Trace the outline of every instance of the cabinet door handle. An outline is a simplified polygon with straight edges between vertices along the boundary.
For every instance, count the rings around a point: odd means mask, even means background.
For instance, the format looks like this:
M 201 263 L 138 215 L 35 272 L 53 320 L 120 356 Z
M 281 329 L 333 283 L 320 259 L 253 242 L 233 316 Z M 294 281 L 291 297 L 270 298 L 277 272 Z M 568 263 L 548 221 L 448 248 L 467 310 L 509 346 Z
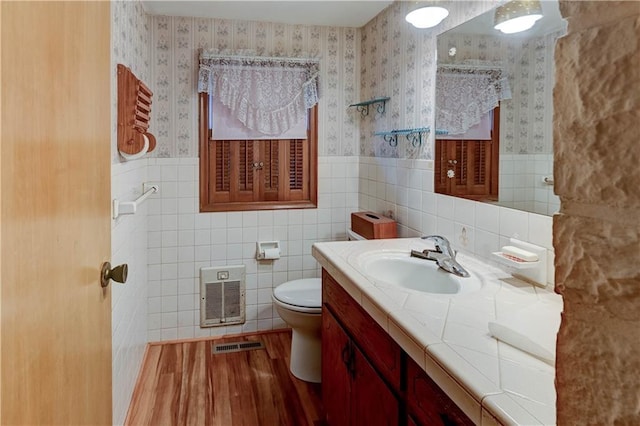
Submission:
M 355 358 L 352 345 L 348 341 L 342 349 L 342 360 L 346 367 L 348 372 L 353 380 L 356 375 L 355 364 Z
M 349 362 L 347 366 L 352 380 L 355 380 L 356 376 L 356 360 L 354 347 L 352 342 L 350 342 L 349 347 Z
M 343 348 L 341 354 L 343 363 L 349 368 L 350 360 L 349 342 L 347 342 Z

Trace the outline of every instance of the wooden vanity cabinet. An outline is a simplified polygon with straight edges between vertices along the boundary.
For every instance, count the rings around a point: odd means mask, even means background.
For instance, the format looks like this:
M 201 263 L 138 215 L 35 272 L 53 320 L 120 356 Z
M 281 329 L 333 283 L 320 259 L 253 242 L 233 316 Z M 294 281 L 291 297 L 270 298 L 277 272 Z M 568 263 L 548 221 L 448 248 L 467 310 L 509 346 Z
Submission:
M 473 424 L 455 404 L 373 319 L 327 272 L 323 270 L 322 353 L 322 397 L 328 426 L 365 425 L 369 426 L 386 425 L 430 426 L 435 425 L 449 426 Z

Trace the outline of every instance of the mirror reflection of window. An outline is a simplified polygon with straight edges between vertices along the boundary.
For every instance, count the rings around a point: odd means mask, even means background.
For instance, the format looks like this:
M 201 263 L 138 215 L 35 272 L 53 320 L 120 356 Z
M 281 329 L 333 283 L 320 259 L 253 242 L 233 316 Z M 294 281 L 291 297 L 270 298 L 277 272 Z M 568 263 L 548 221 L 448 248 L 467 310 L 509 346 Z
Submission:
M 435 160 L 436 176 L 435 191 L 537 213 L 551 215 L 559 209 L 559 200 L 553 191 L 553 141 L 553 102 L 552 97 L 555 71 L 553 57 L 556 40 L 566 33 L 566 22 L 561 18 L 556 1 L 542 2 L 544 16 L 532 29 L 517 34 L 505 35 L 493 28 L 494 11 L 491 11 L 438 36 L 438 70 L 456 68 L 482 71 L 493 67 L 502 69 L 510 87 L 511 96 L 498 99 L 493 105 L 479 107 L 473 95 L 461 103 L 462 94 L 455 94 L 453 89 L 436 90 L 436 129 Z M 445 116 L 453 97 L 475 121 L 461 132 L 447 132 Z M 490 120 L 492 141 L 475 132 L 477 127 L 487 129 L 487 110 L 492 111 L 494 120 Z M 455 122 L 464 122 L 459 112 L 448 112 Z M 500 110 L 493 110 L 498 104 Z M 484 189 L 480 192 L 480 183 Z M 448 186 L 443 181 L 446 177 Z

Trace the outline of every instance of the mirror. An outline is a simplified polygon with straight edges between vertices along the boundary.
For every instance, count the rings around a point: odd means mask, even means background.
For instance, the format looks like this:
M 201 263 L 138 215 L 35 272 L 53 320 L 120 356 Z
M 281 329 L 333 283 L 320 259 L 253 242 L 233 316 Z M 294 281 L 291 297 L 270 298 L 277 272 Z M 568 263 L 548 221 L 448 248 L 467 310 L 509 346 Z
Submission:
M 554 51 L 556 40 L 566 34 L 566 22 L 561 17 L 557 1 L 542 1 L 543 17 L 530 30 L 513 34 L 504 34 L 493 28 L 495 9 L 437 36 L 436 141 L 434 161 L 435 177 L 435 192 L 552 216 L 559 208 L 559 199 L 553 192 L 553 119 Z

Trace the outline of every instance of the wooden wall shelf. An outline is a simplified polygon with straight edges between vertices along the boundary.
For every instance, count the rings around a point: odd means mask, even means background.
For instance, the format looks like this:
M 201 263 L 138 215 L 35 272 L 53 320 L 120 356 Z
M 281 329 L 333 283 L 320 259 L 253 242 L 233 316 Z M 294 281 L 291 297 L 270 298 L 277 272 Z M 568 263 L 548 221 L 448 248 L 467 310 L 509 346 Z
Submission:
M 129 68 L 121 64 L 117 64 L 118 80 L 118 150 L 122 153 L 128 155 L 134 155 L 142 152 L 145 145 L 145 136 L 149 139 L 147 152 L 151 152 L 156 147 L 156 140 L 154 136 L 148 132 L 150 117 L 153 92 L 140 80 L 135 76 Z

